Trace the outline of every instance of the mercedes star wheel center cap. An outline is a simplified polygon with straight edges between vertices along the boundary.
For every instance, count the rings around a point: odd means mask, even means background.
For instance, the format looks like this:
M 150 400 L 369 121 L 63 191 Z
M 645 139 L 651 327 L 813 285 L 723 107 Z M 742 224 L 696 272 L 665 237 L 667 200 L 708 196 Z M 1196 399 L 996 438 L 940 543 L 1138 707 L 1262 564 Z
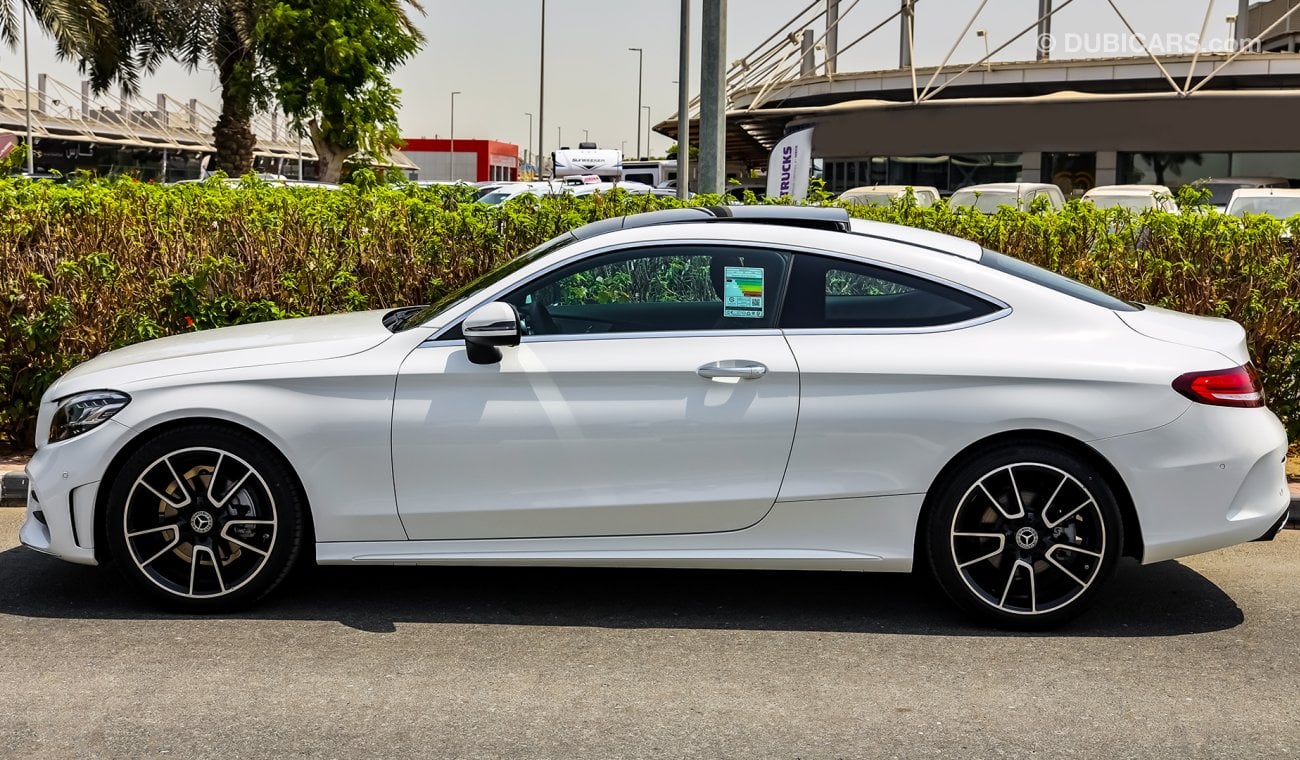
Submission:
M 214 524 L 214 518 L 209 512 L 203 511 L 198 511 L 193 514 L 190 521 L 191 528 L 197 533 L 201 534 L 205 534 L 213 528 Z
M 1033 527 L 1025 526 L 1017 530 L 1015 534 L 1015 539 L 1018 547 L 1024 550 L 1028 550 L 1032 549 L 1037 545 L 1039 538 L 1037 531 Z

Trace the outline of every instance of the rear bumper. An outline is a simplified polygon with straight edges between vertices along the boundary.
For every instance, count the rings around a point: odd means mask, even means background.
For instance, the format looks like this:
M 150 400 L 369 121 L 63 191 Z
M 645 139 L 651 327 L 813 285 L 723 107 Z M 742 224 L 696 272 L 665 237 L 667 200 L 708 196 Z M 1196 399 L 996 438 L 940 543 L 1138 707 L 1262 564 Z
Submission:
M 1143 537 L 1143 564 L 1200 553 L 1259 539 L 1284 520 L 1291 501 L 1285 475 L 1286 435 L 1278 419 L 1267 409 L 1242 409 L 1193 404 L 1183 416 L 1168 425 L 1139 433 L 1092 442 L 1120 473 L 1131 493 Z

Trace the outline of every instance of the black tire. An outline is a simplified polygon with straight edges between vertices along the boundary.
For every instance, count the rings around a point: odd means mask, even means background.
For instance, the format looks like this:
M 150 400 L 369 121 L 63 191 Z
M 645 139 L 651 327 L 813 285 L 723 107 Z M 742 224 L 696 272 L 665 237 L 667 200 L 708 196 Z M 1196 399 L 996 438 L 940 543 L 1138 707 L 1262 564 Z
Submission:
M 1089 463 L 1068 451 L 1038 444 L 1000 445 L 958 466 L 934 494 L 924 527 L 924 543 L 931 569 L 938 584 L 959 607 L 980 620 L 1004 628 L 1032 631 L 1061 625 L 1084 611 L 1115 572 L 1124 542 L 1122 517 L 1115 497 L 1104 477 Z
M 305 500 L 292 473 L 278 453 L 256 438 L 218 425 L 194 425 L 162 432 L 129 457 L 111 485 L 104 526 L 113 562 L 135 589 L 172 610 L 196 613 L 224 612 L 251 605 L 272 591 L 292 569 L 304 539 Z

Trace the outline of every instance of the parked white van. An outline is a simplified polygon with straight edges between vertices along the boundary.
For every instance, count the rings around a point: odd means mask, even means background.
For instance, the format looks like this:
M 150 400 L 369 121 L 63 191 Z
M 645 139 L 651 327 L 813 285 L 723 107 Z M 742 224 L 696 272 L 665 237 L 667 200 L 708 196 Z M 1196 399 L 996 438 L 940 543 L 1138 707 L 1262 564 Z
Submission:
M 1091 203 L 1100 209 L 1120 207 L 1137 213 L 1148 209 L 1155 209 L 1178 214 L 1178 207 L 1173 199 L 1170 187 L 1163 185 L 1127 184 L 1094 187 L 1084 193 L 1083 200 Z
M 1042 183 L 1021 183 L 1011 182 L 974 185 L 958 189 L 949 200 L 951 206 L 969 207 L 986 214 L 996 213 L 1000 206 L 1008 206 L 1021 210 L 1028 210 L 1036 199 L 1045 197 L 1053 210 L 1062 209 L 1066 200 L 1058 185 Z
M 844 192 L 839 196 L 839 200 L 852 205 L 890 205 L 894 200 L 905 197 L 908 191 L 912 191 L 917 205 L 923 207 L 932 206 L 940 200 L 940 194 L 937 188 L 929 186 L 889 185 L 874 185 L 853 188 Z

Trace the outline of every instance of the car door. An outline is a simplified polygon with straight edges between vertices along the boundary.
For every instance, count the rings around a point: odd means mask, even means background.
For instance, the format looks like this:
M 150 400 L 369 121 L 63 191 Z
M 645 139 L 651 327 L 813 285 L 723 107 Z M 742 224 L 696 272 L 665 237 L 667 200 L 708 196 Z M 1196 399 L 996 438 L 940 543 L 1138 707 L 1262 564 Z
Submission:
M 400 516 L 411 539 L 588 536 L 714 532 L 741 529 L 759 521 L 774 503 L 792 446 L 798 403 L 798 373 L 792 354 L 776 323 L 789 256 L 770 250 L 717 245 L 659 245 L 603 251 L 544 273 L 502 298 L 520 312 L 523 336 L 520 346 L 503 348 L 498 364 L 472 364 L 457 329 L 413 351 L 399 372 L 393 422 L 393 461 Z
M 996 408 L 997 385 L 984 382 L 979 374 L 995 363 L 976 357 L 983 369 L 970 367 L 970 343 L 980 330 L 996 329 L 996 320 L 1009 312 L 1005 305 L 956 285 L 860 260 L 800 253 L 795 256 L 781 324 L 800 368 L 801 396 L 797 436 L 780 494 L 781 501 L 793 501 L 924 493 L 946 454 L 946 441 L 967 435 L 966 425 L 977 425 L 988 409 Z M 875 241 L 869 245 L 902 246 Z

